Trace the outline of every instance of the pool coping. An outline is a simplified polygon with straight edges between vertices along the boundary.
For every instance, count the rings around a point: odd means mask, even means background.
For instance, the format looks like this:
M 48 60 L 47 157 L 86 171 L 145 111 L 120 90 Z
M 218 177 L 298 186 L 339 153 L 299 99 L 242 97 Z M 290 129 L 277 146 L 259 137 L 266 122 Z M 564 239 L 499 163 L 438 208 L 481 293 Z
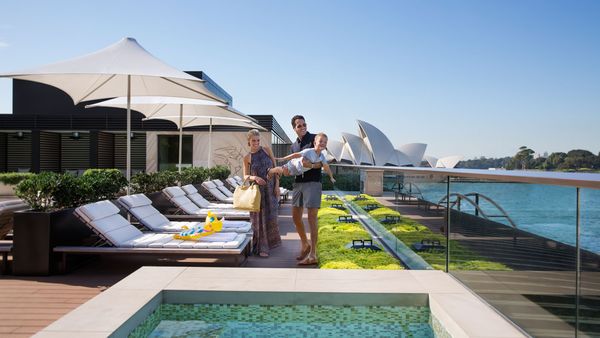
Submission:
M 88 337 L 121 337 L 132 331 L 138 325 L 165 299 L 171 302 L 178 299 L 185 302 L 185 293 L 174 292 L 180 290 L 198 291 L 205 296 L 214 295 L 214 301 L 223 301 L 224 297 L 241 304 L 256 300 L 256 296 L 264 296 L 266 303 L 298 303 L 303 295 L 302 303 L 331 295 L 332 299 L 342 299 L 344 294 L 407 294 L 407 302 L 421 302 L 421 296 L 426 295 L 432 315 L 437 319 L 452 337 L 528 337 L 523 332 L 499 314 L 451 276 L 441 271 L 391 270 L 349 270 L 245 268 L 189 267 L 142 267 L 110 288 L 80 306 L 37 333 L 34 337 L 78 337 L 84 334 Z

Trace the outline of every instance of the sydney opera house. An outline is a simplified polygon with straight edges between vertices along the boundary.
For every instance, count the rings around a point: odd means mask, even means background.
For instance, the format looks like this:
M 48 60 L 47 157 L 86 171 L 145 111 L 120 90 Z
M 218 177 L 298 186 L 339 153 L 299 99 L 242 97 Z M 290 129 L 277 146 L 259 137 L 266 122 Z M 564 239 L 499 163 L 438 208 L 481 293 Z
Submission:
M 328 140 L 328 151 L 332 161 L 339 163 L 345 163 L 359 165 L 390 166 L 410 166 L 419 167 L 424 159 L 431 167 L 438 168 L 454 168 L 463 156 L 450 156 L 439 158 L 424 155 L 428 144 L 418 143 L 411 143 L 402 145 L 396 149 L 386 135 L 374 126 L 361 120 L 357 120 L 358 126 L 358 135 L 347 133 L 342 133 L 342 141 L 332 140 Z

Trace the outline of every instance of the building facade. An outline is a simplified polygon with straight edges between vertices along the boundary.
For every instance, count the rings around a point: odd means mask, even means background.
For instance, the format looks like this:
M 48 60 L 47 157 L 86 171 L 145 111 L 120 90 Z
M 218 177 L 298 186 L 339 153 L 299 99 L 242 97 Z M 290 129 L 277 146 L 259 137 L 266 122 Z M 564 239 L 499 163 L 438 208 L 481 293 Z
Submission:
M 47 171 L 80 173 L 89 168 L 111 168 L 126 169 L 126 137 L 131 137 L 131 158 L 132 172 L 149 172 L 176 168 L 178 161 L 179 136 L 176 125 L 166 120 L 143 120 L 144 116 L 140 112 L 132 111 L 132 133 L 126 136 L 126 110 L 106 107 L 84 108 L 88 104 L 99 101 L 90 101 L 76 105 L 67 94 L 52 86 L 23 80 L 13 80 L 13 114 L 0 114 L 0 172 L 34 172 Z M 212 165 L 226 165 L 235 173 L 241 173 L 241 158 L 248 150 L 246 138 L 247 128 L 228 126 L 212 126 Z M 182 166 L 207 166 L 209 126 L 184 128 Z M 272 115 L 249 115 L 268 131 L 261 133 L 263 144 L 272 144 L 277 156 L 288 153 L 291 141 Z M 205 81 L 208 88 L 231 106 L 234 98 L 203 72 L 187 72 Z

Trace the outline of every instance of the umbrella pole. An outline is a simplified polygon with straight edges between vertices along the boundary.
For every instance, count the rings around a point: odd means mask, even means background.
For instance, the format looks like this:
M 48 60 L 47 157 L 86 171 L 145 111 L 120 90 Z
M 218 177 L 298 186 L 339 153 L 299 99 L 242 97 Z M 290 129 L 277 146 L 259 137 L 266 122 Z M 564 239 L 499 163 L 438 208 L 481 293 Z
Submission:
M 208 157 L 208 168 L 210 168 L 212 167 L 211 162 L 212 142 L 212 118 L 210 118 L 209 121 L 210 121 L 209 128 L 209 138 Z
M 179 169 L 178 171 L 181 175 L 182 167 L 181 169 L 182 163 L 182 131 L 183 125 L 182 121 L 183 111 L 183 106 L 184 105 L 180 104 L 179 127 L 179 158 L 178 156 L 179 164 Z
M 131 165 L 131 136 L 130 138 L 131 130 L 131 107 L 130 109 L 131 103 L 131 75 L 127 75 L 127 130 L 126 139 L 127 143 L 126 158 L 126 178 L 128 183 L 127 188 L 127 195 L 131 194 L 130 193 Z

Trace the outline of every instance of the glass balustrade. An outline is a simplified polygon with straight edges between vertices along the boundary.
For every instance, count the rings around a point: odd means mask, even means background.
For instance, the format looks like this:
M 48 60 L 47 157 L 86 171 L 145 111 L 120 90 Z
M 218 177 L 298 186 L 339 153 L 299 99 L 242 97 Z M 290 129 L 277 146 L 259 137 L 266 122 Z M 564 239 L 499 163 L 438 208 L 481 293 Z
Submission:
M 400 218 L 372 216 L 369 225 L 378 234 L 381 241 L 411 269 L 437 269 L 446 271 L 530 335 L 540 337 L 600 336 L 600 227 L 600 188 L 578 188 L 577 179 L 582 178 L 581 186 L 598 186 L 598 178 L 593 176 L 568 176 L 531 172 L 515 173 L 515 180 L 502 177 L 505 173 L 465 175 L 460 171 L 444 170 L 440 172 L 395 168 L 385 171 L 381 180 L 382 196 L 376 200 L 401 214 Z M 345 186 L 366 188 L 365 182 Z M 362 173 L 353 179 L 367 180 Z M 348 193 L 348 189 L 335 187 Z M 584 177 L 592 180 L 585 183 Z

